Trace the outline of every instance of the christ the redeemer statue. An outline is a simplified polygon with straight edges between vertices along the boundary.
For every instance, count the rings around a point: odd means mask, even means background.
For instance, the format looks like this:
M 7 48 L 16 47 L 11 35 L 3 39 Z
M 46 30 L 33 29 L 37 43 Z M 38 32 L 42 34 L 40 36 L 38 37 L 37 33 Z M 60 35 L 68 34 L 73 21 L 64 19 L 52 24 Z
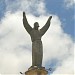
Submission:
M 32 67 L 36 66 L 40 68 L 41 66 L 42 68 L 42 64 L 43 52 L 43 48 L 41 38 L 45 33 L 48 29 L 50 25 L 50 23 L 52 16 L 50 16 L 46 24 L 39 30 L 38 31 L 39 25 L 39 23 L 37 22 L 34 23 L 34 28 L 33 28 L 29 25 L 26 17 L 25 12 L 23 12 L 23 24 L 27 32 L 30 34 L 32 42 Z

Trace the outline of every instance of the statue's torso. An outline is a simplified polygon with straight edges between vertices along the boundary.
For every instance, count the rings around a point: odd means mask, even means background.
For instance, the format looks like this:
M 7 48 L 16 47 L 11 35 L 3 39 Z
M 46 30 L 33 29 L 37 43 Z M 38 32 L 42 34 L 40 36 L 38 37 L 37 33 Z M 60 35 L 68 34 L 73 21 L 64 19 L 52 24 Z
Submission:
M 30 34 L 32 42 L 39 40 L 41 41 L 41 37 L 40 32 L 41 31 L 33 29 Z

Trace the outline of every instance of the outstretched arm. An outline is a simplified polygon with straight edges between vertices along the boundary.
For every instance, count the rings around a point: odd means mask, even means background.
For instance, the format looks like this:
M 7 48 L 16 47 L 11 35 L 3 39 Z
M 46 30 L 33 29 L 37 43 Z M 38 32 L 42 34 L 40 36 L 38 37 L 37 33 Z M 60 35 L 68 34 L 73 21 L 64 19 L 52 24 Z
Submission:
M 28 22 L 24 11 L 23 13 L 23 24 L 27 32 L 30 34 L 30 33 L 32 29 L 32 28 L 28 23 Z
M 52 17 L 53 16 L 50 16 L 46 23 L 40 30 L 41 37 L 42 36 L 43 36 L 48 29 L 50 25 L 50 21 Z

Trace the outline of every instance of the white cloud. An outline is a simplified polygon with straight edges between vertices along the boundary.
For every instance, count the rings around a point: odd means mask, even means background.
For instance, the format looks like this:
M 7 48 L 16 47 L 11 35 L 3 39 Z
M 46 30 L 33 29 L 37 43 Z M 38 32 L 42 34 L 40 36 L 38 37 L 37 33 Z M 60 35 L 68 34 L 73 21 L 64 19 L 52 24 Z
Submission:
M 29 40 L 25 39 L 28 38 L 25 34 L 22 24 L 22 20 L 21 16 L 17 16 L 20 14 L 16 15 L 18 14 L 8 14 L 8 12 L 5 18 L 4 18 L 1 25 L 0 26 L 1 30 L 0 31 L 0 37 L 1 35 L 0 42 L 0 64 L 3 66 L 0 66 L 0 71 L 3 73 L 19 73 L 15 70 L 22 71 L 20 70 L 24 67 L 26 68 L 28 65 L 23 65 L 25 63 L 26 64 L 30 63 L 28 64 L 30 65 L 31 64 L 31 60 L 25 61 L 26 60 L 28 59 L 26 58 L 30 59 L 31 55 L 31 51 L 29 51 L 30 46 L 31 46 L 29 42 L 28 44 Z M 22 65 L 24 66 L 22 67 L 20 66 Z M 8 69 L 8 70 L 5 69 L 9 68 Z M 14 71 L 13 69 L 14 67 Z
M 69 57 L 63 61 L 62 60 L 62 65 L 57 67 L 55 71 L 54 70 L 53 74 L 74 74 L 74 69 L 73 64 L 74 66 L 73 56 L 71 56 Z M 73 68 L 70 68 L 71 67 Z
M 75 0 L 64 0 L 65 6 L 68 8 L 74 7 L 75 3 Z
M 0 62 L 1 66 L 0 69 L 1 73 L 12 73 L 10 74 L 14 73 L 17 73 L 21 71 L 25 71 L 29 66 L 30 68 L 31 62 L 31 41 L 29 36 L 25 30 L 22 23 L 22 14 L 23 13 L 19 12 L 14 14 L 8 13 L 7 13 L 5 17 L 2 21 L 0 27 L 1 28 L 0 31 Z M 62 65 L 61 68 L 60 66 L 61 70 L 63 65 L 65 69 L 65 67 L 68 68 L 64 65 L 66 65 L 66 63 L 70 60 L 68 59 L 72 60 L 69 64 L 72 64 L 70 67 L 72 67 L 70 71 L 69 72 L 73 69 L 73 62 L 73 56 L 72 59 L 71 59 L 71 55 L 74 55 L 72 54 L 73 52 L 73 42 L 69 36 L 70 35 L 65 34 L 62 29 L 61 27 L 61 23 L 58 17 L 54 15 L 53 16 L 53 20 L 52 18 L 51 26 L 47 32 L 43 37 L 42 40 L 43 40 L 44 50 L 44 56 L 43 65 L 45 65 L 47 61 L 49 61 L 54 58 L 58 59 Z M 31 26 L 35 21 L 38 21 L 39 22 L 41 27 L 46 23 L 48 16 L 44 16 L 36 17 L 31 15 L 27 15 L 28 20 Z M 57 66 L 56 72 L 59 68 Z M 61 71 L 61 73 L 65 73 L 66 72 Z M 5 69 L 9 68 L 8 69 L 8 70 Z M 31 20 L 32 17 L 32 22 Z M 64 59 L 66 58 L 67 60 Z M 14 71 L 13 69 L 14 67 Z
M 13 1 L 9 0 L 5 0 L 6 6 L 6 10 L 14 12 L 17 10 L 18 12 L 18 10 L 21 11 L 19 10 L 24 11 L 27 13 L 32 13 L 37 15 L 38 13 L 38 15 L 45 14 L 46 10 L 45 12 L 45 5 L 44 0 L 17 0 Z
M 40 14 L 44 14 L 46 12 L 45 7 L 44 1 L 42 0 L 40 0 L 36 2 L 35 0 L 31 1 L 27 0 L 14 0 L 18 3 L 17 4 L 13 3 L 10 5 L 9 4 L 11 3 L 10 0 L 6 0 L 7 10 L 10 10 L 10 12 L 7 12 L 6 11 L 5 16 L 0 22 L 0 72 L 2 75 L 6 74 L 9 75 L 7 74 L 15 75 L 19 74 L 20 71 L 25 72 L 31 65 L 31 41 L 30 37 L 26 31 L 23 26 L 22 19 L 22 11 L 24 10 L 28 13 L 26 13 L 29 24 L 33 27 L 33 23 L 36 21 L 38 21 L 40 25 L 40 28 L 45 24 L 50 14 L 48 16 L 41 15 L 43 16 L 36 17 L 33 15 L 31 15 L 31 11 L 33 11 L 35 9 L 35 11 L 33 12 L 36 12 Z M 74 66 L 73 61 L 74 60 L 73 57 L 74 57 L 73 52 L 74 52 L 73 47 L 74 42 L 73 41 L 70 36 L 63 31 L 61 22 L 57 15 L 52 15 L 53 17 L 51 22 L 51 26 L 48 30 L 46 34 L 43 36 L 42 41 L 43 41 L 44 53 L 43 66 L 47 64 L 48 65 L 50 64 L 46 62 L 50 62 L 51 64 L 51 60 L 54 59 L 58 60 L 58 65 L 56 67 L 54 72 L 52 73 L 54 74 L 58 74 L 60 71 L 60 74 L 66 74 L 64 73 L 68 74 L 70 74 L 68 73 L 73 74 L 73 64 Z M 15 11 L 12 9 L 17 9 L 19 10 L 12 13 L 11 12 L 11 11 Z M 32 6 L 34 9 L 31 9 Z M 70 68 L 68 71 L 69 66 Z M 17 6 L 20 5 L 20 7 Z M 47 15 L 49 13 L 45 14 Z M 30 5 L 27 4 L 29 3 Z M 29 6 L 26 6 L 27 5 Z M 36 7 L 33 6 L 36 5 L 34 6 Z

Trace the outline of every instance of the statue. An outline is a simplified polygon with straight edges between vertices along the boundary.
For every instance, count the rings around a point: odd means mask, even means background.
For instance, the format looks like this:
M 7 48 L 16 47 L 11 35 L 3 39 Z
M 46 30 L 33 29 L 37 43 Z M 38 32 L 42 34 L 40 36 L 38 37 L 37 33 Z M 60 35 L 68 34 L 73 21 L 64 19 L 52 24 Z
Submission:
M 23 24 L 27 32 L 30 34 L 32 43 L 32 67 L 36 66 L 40 68 L 42 67 L 42 63 L 43 53 L 43 48 L 41 38 L 45 33 L 48 29 L 50 25 L 50 21 L 52 17 L 53 16 L 50 16 L 46 24 L 39 30 L 38 31 L 39 25 L 39 23 L 37 22 L 34 23 L 34 28 L 33 28 L 29 25 L 26 17 L 25 12 L 23 12 Z

